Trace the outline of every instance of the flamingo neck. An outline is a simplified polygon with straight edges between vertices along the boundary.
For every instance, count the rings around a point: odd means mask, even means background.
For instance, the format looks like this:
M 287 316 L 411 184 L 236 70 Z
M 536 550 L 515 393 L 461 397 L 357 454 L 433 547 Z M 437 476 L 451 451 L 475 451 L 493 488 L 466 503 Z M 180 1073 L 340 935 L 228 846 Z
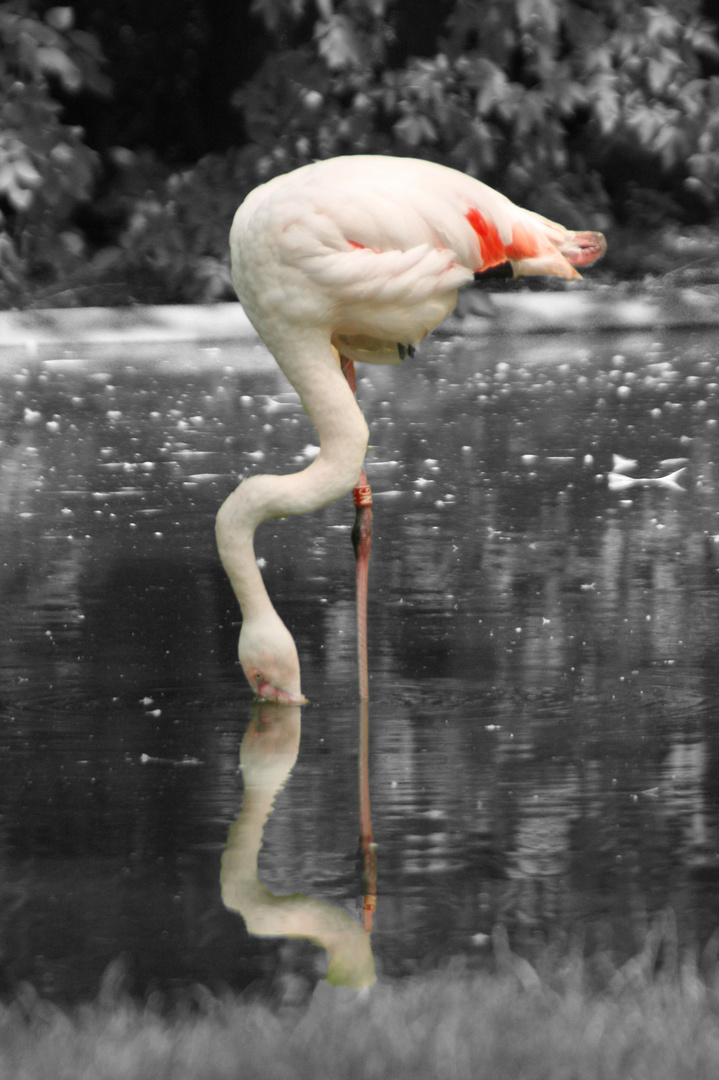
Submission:
M 242 611 L 243 619 L 260 619 L 270 617 L 276 613 L 265 587 L 256 559 L 254 549 L 254 534 L 256 525 L 248 515 L 246 480 L 226 501 L 218 515 L 216 529 L 217 544 L 220 557 Z
M 266 590 L 254 553 L 254 533 L 262 521 L 315 511 L 353 488 L 360 473 L 368 440 L 368 429 L 330 345 L 329 334 L 282 330 L 273 324 L 272 332 L 258 327 L 272 349 L 278 363 L 298 393 L 304 408 L 318 431 L 321 451 L 306 469 L 296 473 L 277 476 L 261 475 L 249 477 L 232 493 L 223 505 L 217 518 L 217 538 L 219 553 L 242 611 L 243 623 L 251 620 L 282 625 Z

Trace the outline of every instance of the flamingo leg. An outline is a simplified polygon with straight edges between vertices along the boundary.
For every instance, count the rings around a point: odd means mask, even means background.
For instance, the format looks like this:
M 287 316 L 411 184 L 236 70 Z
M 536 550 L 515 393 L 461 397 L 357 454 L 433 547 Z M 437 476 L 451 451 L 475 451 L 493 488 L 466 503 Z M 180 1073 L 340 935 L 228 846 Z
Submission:
M 356 509 L 355 521 L 352 531 L 352 542 L 355 553 L 356 571 L 357 641 L 360 701 L 369 701 L 369 686 L 367 648 L 367 603 L 368 575 L 373 527 L 372 496 L 364 468 L 353 490 L 353 496 Z M 340 356 L 341 369 L 353 393 L 356 391 L 354 364 L 344 356 Z
M 359 764 L 360 840 L 363 866 L 363 927 L 368 933 L 372 932 L 377 899 L 377 852 L 373 837 L 370 803 L 369 774 L 369 691 L 367 645 L 367 600 L 368 574 L 373 525 L 371 489 L 367 481 L 366 473 L 363 467 L 358 482 L 353 491 L 356 514 L 351 536 L 356 560 L 356 594 L 358 662 L 360 701 Z M 340 356 L 341 369 L 352 391 L 356 392 L 354 364 L 344 356 Z

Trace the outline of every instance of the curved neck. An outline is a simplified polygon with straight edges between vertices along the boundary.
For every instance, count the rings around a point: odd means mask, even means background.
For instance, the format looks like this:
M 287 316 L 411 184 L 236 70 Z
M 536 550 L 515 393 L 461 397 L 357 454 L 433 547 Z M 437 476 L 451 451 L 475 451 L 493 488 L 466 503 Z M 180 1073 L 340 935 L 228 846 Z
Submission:
M 302 404 L 318 431 L 321 451 L 311 464 L 300 472 L 277 476 L 261 475 L 249 477 L 232 493 L 223 505 L 217 519 L 217 542 L 220 555 L 245 619 L 269 617 L 275 614 L 256 562 L 253 542 L 255 529 L 265 520 L 310 512 L 320 508 L 350 490 L 359 476 L 367 445 L 368 429 L 350 388 L 341 371 L 327 335 L 281 331 L 275 326 L 273 333 L 267 332 L 268 342 L 281 368 L 299 394 Z

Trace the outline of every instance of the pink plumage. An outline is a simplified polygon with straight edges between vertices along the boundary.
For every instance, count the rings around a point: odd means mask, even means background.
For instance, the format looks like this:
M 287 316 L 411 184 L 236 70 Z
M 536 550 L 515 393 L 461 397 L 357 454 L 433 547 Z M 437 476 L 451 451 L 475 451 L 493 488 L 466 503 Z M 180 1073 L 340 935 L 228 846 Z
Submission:
M 288 703 L 301 701 L 299 663 L 293 639 L 271 605 L 254 558 L 253 533 L 262 520 L 314 510 L 345 493 L 360 481 L 368 430 L 336 358 L 340 353 L 349 372 L 352 361 L 395 364 L 414 352 L 414 347 L 454 309 L 459 289 L 485 270 L 509 261 L 514 275 L 550 274 L 570 281 L 579 277 L 576 267 L 590 264 L 604 253 L 606 244 L 600 233 L 576 232 L 516 206 L 495 190 L 457 171 L 429 162 L 403 158 L 356 156 L 321 161 L 272 180 L 251 192 L 237 211 L 230 234 L 233 280 L 247 315 L 298 393 L 320 436 L 320 454 L 306 470 L 289 476 L 254 476 L 245 481 L 224 504 L 217 519 L 219 551 L 244 614 L 239 650 L 244 671 L 257 696 Z
M 325 328 L 351 359 L 384 363 L 398 363 L 397 344 L 415 345 L 455 307 L 457 290 L 472 281 L 474 274 L 510 260 L 515 275 L 550 274 L 572 280 L 580 276 L 574 266 L 588 264 L 605 252 L 601 234 L 574 232 L 517 206 L 487 185 L 454 170 L 425 161 L 359 155 L 321 161 L 270 181 L 251 193 L 237 212 L 230 235 L 234 281 L 248 315 L 264 338 L 263 323 L 279 309 L 291 319 Z

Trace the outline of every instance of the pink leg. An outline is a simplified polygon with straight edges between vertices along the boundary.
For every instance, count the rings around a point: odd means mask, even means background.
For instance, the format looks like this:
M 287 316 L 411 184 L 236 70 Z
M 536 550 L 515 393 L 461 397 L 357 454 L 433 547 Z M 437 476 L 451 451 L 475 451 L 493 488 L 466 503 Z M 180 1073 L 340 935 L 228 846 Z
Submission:
M 359 672 L 359 688 L 361 701 L 369 701 L 368 659 L 367 654 L 367 608 L 368 574 L 373 528 L 373 517 L 371 491 L 363 468 L 358 485 L 352 490 L 356 509 L 355 521 L 351 535 L 356 561 L 357 640 Z
M 371 547 L 373 522 L 371 490 L 363 468 L 359 480 L 353 491 L 356 513 L 355 521 L 352 533 L 352 540 L 355 553 L 356 565 L 357 639 L 360 701 L 368 701 L 369 697 L 368 663 L 367 656 L 367 594 L 369 562 Z M 354 393 L 356 388 L 354 366 L 353 362 L 341 355 L 341 369 Z
M 367 595 L 369 560 L 371 548 L 373 521 L 371 491 L 363 468 L 358 483 L 353 490 L 356 513 L 352 534 L 356 563 L 357 642 L 360 698 L 359 772 L 360 842 L 363 860 L 363 927 L 368 933 L 372 932 L 377 900 L 377 854 L 373 836 L 370 806 L 369 773 L 369 693 L 367 643 Z M 354 394 L 356 388 L 353 362 L 341 355 L 341 368 Z

